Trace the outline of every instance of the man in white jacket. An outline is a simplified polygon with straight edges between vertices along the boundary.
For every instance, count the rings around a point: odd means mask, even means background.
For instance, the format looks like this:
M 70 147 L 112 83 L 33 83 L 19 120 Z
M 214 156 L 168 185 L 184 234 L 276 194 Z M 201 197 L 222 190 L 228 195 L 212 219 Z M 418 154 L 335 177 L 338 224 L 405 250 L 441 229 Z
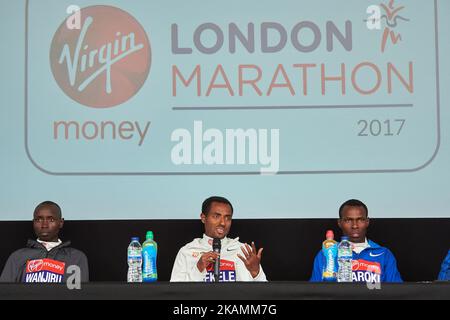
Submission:
M 231 225 L 233 212 L 233 208 L 230 202 L 226 199 L 222 197 L 210 197 L 204 201 L 202 207 L 201 220 L 204 225 L 205 231 L 203 238 L 197 238 L 180 249 L 175 260 L 170 280 L 171 282 L 180 281 L 194 281 L 214 282 L 214 264 L 216 259 L 220 256 L 220 272 L 219 276 L 220 282 L 246 281 L 268 281 L 260 264 L 263 248 L 257 250 L 253 242 L 252 246 L 238 242 L 239 238 L 233 239 L 227 238 Z M 220 255 L 212 250 L 212 245 L 214 237 L 220 239 L 221 243 L 221 251 Z

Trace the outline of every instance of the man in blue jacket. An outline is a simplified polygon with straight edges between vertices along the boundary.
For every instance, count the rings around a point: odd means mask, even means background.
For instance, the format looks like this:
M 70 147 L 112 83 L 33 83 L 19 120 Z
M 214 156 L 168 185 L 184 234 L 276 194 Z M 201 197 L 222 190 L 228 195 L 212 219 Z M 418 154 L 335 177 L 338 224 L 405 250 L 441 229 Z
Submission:
M 448 253 L 441 266 L 441 269 L 439 275 L 438 280 L 449 281 L 450 281 L 450 251 L 449 249 Z
M 351 199 L 342 204 L 339 210 L 339 215 L 338 226 L 342 231 L 343 235 L 348 236 L 353 248 L 353 260 L 352 271 L 353 282 L 364 282 L 368 283 L 389 282 L 403 282 L 396 264 L 396 259 L 390 250 L 381 246 L 366 238 L 366 234 L 369 223 L 368 210 L 366 205 L 359 200 Z M 321 250 L 316 256 L 314 262 L 314 267 L 310 281 L 317 282 L 323 281 L 322 274 L 326 264 L 326 260 L 324 255 Z

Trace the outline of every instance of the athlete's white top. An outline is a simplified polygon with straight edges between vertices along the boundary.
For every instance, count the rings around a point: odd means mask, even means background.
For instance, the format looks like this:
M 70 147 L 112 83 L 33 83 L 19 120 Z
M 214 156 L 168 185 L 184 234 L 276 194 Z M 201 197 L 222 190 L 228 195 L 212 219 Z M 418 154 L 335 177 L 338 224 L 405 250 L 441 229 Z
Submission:
M 172 282 L 179 281 L 202 281 L 209 282 L 213 280 L 213 265 L 201 272 L 198 270 L 197 263 L 203 253 L 212 251 L 212 243 L 213 239 L 203 234 L 203 238 L 197 238 L 180 249 L 176 257 L 173 268 L 170 281 Z M 245 257 L 241 249 L 245 245 L 239 242 L 239 238 L 233 239 L 225 237 L 221 242 L 221 248 L 220 259 L 221 263 L 220 272 L 220 281 L 267 281 L 267 280 L 261 265 L 259 273 L 254 279 L 241 259 L 237 256 L 238 252 L 241 256 Z

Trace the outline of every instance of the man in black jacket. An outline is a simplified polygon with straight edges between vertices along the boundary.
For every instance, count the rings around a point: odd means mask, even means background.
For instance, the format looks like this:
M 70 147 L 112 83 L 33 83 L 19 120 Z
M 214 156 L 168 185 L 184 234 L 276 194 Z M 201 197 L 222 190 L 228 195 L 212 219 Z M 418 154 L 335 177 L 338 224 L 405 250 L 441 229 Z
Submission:
M 84 253 L 76 249 L 70 247 L 70 241 L 62 242 L 58 237 L 59 233 L 63 226 L 64 222 L 59 205 L 50 201 L 45 201 L 38 205 L 34 211 L 33 220 L 33 228 L 38 240 L 28 240 L 27 247 L 18 250 L 11 254 L 6 263 L 0 278 L 0 282 L 16 282 L 33 283 L 37 282 L 56 283 L 65 283 L 73 271 L 79 270 L 80 274 L 81 282 L 89 282 L 88 260 Z

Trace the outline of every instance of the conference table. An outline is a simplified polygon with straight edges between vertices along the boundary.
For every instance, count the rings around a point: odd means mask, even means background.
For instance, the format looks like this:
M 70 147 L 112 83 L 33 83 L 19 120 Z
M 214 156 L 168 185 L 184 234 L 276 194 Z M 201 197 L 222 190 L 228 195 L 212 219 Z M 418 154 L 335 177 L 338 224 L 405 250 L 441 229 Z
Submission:
M 450 282 L 409 282 L 400 284 L 388 283 L 381 283 L 379 287 L 369 287 L 365 284 L 351 283 L 319 283 L 282 281 L 250 283 L 171 283 L 162 281 L 153 283 L 97 282 L 82 283 L 80 289 L 68 289 L 67 285 L 57 284 L 14 284 L 4 283 L 0 284 L 0 300 L 15 299 L 59 299 L 57 300 L 92 299 L 112 300 L 119 299 L 135 299 L 177 301 L 211 301 L 215 300 L 228 301 L 257 301 L 261 302 L 268 301 L 274 302 L 284 300 L 323 299 L 450 299 Z

